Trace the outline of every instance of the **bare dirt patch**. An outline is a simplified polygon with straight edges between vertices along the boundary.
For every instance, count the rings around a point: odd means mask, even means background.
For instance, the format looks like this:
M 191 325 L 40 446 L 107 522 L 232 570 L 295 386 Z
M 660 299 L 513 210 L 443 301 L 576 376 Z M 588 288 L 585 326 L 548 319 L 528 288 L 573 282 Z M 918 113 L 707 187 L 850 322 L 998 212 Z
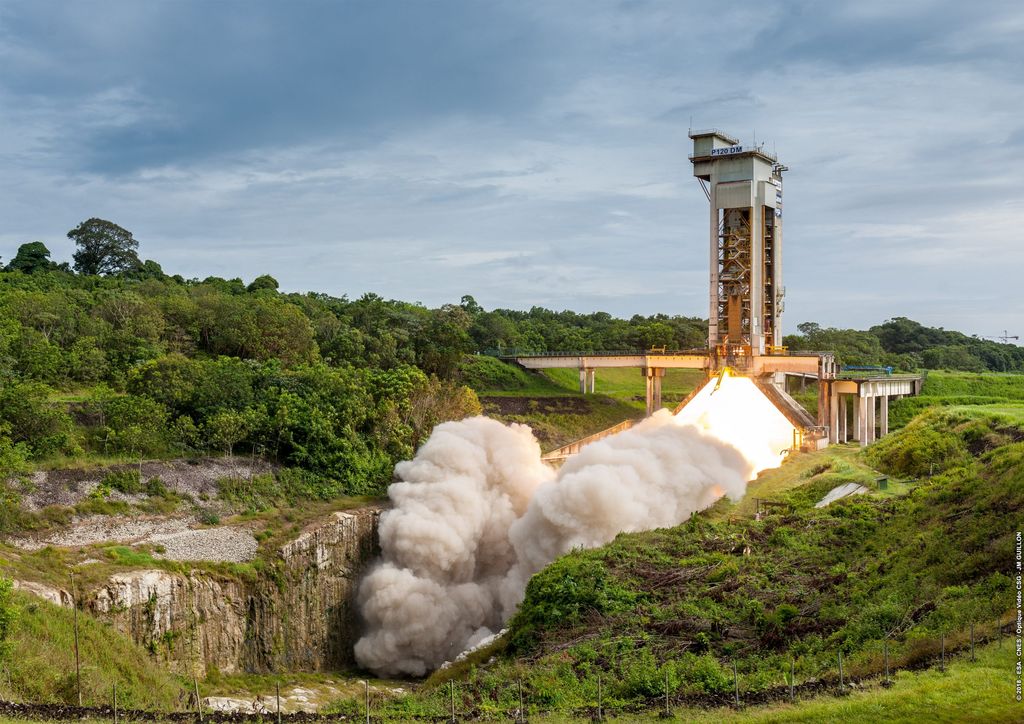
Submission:
M 591 413 L 590 402 L 578 397 L 510 397 L 497 396 L 479 398 L 488 413 L 503 415 L 525 415 L 533 413 L 556 414 L 572 414 L 585 415 Z

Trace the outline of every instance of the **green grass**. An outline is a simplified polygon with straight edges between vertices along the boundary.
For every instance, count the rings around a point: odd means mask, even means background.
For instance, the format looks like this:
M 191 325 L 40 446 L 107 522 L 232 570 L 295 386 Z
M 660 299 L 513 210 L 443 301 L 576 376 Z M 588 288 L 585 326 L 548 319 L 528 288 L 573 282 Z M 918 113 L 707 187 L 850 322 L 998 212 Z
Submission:
M 981 373 L 930 371 L 925 377 L 920 396 L 903 398 L 890 403 L 890 430 L 900 429 L 923 410 L 938 407 L 992 406 L 1006 406 L 1008 414 L 1016 414 L 1015 408 L 1019 404 L 1024 404 L 1024 374 L 1004 373 Z
M 785 502 L 787 493 L 797 488 L 809 486 L 813 494 L 824 487 L 826 493 L 832 488 L 845 483 L 856 482 L 872 489 L 876 488 L 880 473 L 866 462 L 858 442 L 844 445 L 834 445 L 822 450 L 805 453 L 797 452 L 788 456 L 780 467 L 763 471 L 756 479 L 748 484 L 747 493 L 741 500 L 734 502 L 724 498 L 702 515 L 712 520 L 724 520 L 736 517 L 752 517 L 756 510 L 756 499 Z M 899 481 L 890 480 L 889 491 L 880 494 L 890 494 L 907 491 Z
M 596 393 L 613 398 L 640 401 L 644 400 L 646 392 L 646 382 L 637 368 L 609 368 L 596 370 L 595 387 Z M 662 382 L 662 396 L 666 404 L 672 401 L 678 402 L 690 392 L 694 387 L 705 379 L 703 370 L 689 369 L 667 369 Z M 569 392 L 579 392 L 579 374 L 577 369 L 550 369 L 542 373 L 555 385 Z
M 930 397 L 947 397 L 968 395 L 986 397 L 1002 397 L 1011 399 L 1024 400 L 1024 374 L 1014 373 L 996 373 L 992 372 L 978 373 L 939 371 L 928 371 L 922 389 L 922 395 Z
M 480 396 L 555 396 L 571 394 L 576 388 L 569 390 L 554 383 L 547 377 L 540 373 L 527 371 L 512 363 L 504 362 L 496 358 L 483 355 L 467 356 L 460 367 L 461 382 L 470 387 Z
M 876 684 L 843 697 L 823 696 L 787 704 L 754 707 L 741 711 L 730 709 L 702 710 L 688 709 L 674 711 L 676 716 L 692 722 L 841 722 L 845 724 L 924 721 L 935 722 L 1019 722 L 1024 714 L 1024 708 L 1014 700 L 1013 668 L 1016 660 L 1008 641 L 1001 648 L 994 644 L 978 649 L 976 663 L 961 655 L 942 672 L 935 668 L 917 672 L 903 671 L 896 673 L 891 689 Z
M 553 449 L 616 425 L 628 419 L 641 419 L 645 413 L 643 404 L 606 397 L 602 395 L 572 396 L 567 395 L 561 398 L 499 397 L 481 399 L 485 414 L 506 423 L 518 422 L 529 425 L 545 451 Z
M 937 658 L 943 635 L 948 650 L 965 646 L 972 622 L 982 635 L 989 635 L 1011 599 L 1012 583 L 1003 564 L 1013 556 L 1013 534 L 1024 522 L 1024 441 L 1024 429 L 1010 427 L 1004 418 L 985 415 L 930 412 L 864 452 L 850 445 L 798 456 L 752 485 L 748 499 L 730 509 L 726 504 L 672 529 L 622 534 L 604 548 L 569 553 L 533 577 L 507 635 L 488 650 L 427 681 L 425 689 L 400 706 L 425 710 L 440 706 L 446 678 L 455 678 L 465 698 L 490 716 L 515 707 L 508 683 L 521 676 L 537 707 L 570 714 L 593 704 L 600 674 L 607 707 L 619 709 L 652 703 L 663 690 L 665 675 L 679 695 L 729 697 L 732 690 L 731 662 L 737 665 L 744 692 L 770 691 L 782 685 L 792 660 L 800 681 L 836 679 L 836 656 L 842 651 L 846 672 L 861 679 L 881 672 L 885 641 L 893 668 L 914 668 Z M 874 489 L 878 469 L 899 478 L 894 489 L 839 501 L 821 510 L 812 506 L 835 485 L 856 480 Z M 754 495 L 787 503 L 758 521 L 752 518 Z M 914 484 L 908 480 L 929 459 L 941 460 L 942 471 Z
M 1016 660 L 1008 641 L 1001 646 L 995 644 L 979 647 L 975 663 L 966 654 L 953 659 L 943 672 L 934 667 L 921 671 L 899 671 L 894 674 L 890 688 L 883 688 L 878 680 L 868 682 L 845 696 L 824 695 L 812 697 L 797 696 L 797 702 L 745 707 L 739 710 L 730 707 L 711 709 L 672 707 L 673 719 L 702 724 L 716 722 L 746 722 L 768 724 L 788 722 L 842 722 L 846 724 L 874 724 L 923 721 L 936 722 L 1020 722 L 1022 709 L 1013 696 L 1013 667 Z M 267 678 L 227 677 L 220 686 L 204 685 L 204 694 L 226 695 L 242 693 L 266 693 L 272 685 Z M 590 719 L 557 713 L 539 714 L 534 705 L 529 719 L 544 722 L 584 722 Z M 284 676 L 287 685 L 302 684 L 335 683 L 332 679 L 317 675 Z M 643 714 L 610 713 L 614 721 L 631 722 L 651 721 L 656 715 L 653 709 Z M 0 717 L 0 724 L 22 724 L 25 720 Z M 443 702 L 431 709 L 440 716 L 444 715 Z M 355 701 L 360 700 L 357 691 L 349 695 Z M 385 721 L 402 721 L 397 717 L 390 717 Z M 101 717 L 87 721 L 111 721 Z M 501 720 L 500 715 L 487 718 Z
M 524 370 L 515 364 L 484 356 L 468 357 L 461 367 L 463 382 L 471 387 L 482 397 L 515 396 L 534 397 L 579 395 L 579 373 L 577 369 L 552 369 L 535 372 Z M 618 400 L 644 401 L 646 384 L 638 368 L 609 368 L 596 370 L 596 394 Z M 668 403 L 681 400 L 704 378 L 703 370 L 683 369 L 667 369 L 662 384 L 663 399 Z
M 528 372 L 513 364 L 482 355 L 466 358 L 462 367 L 463 381 L 473 387 L 480 397 L 485 413 L 501 421 L 523 423 L 532 427 L 544 450 L 550 450 L 611 427 L 629 419 L 639 419 L 644 415 L 646 384 L 638 369 L 599 369 L 596 373 L 596 394 L 580 394 L 578 369 L 556 369 L 539 372 Z M 663 405 L 672 408 L 704 379 L 703 370 L 673 369 L 667 370 L 663 383 Z
M 1002 404 L 969 406 L 965 405 L 958 405 L 950 406 L 949 410 L 954 413 L 984 415 L 992 415 L 1003 418 L 1010 423 L 1019 424 L 1024 423 L 1024 400 L 1019 404 Z
M 77 700 L 75 684 L 73 612 L 25 594 L 16 594 L 15 599 L 18 609 L 18 619 L 12 638 L 12 653 L 2 664 L 7 674 L 0 677 L 0 696 L 17 701 L 73 703 Z M 101 705 L 109 702 L 112 685 L 117 682 L 120 703 L 126 707 L 168 709 L 175 706 L 184 689 L 180 681 L 156 662 L 140 647 L 85 613 L 79 613 L 83 700 L 86 705 Z

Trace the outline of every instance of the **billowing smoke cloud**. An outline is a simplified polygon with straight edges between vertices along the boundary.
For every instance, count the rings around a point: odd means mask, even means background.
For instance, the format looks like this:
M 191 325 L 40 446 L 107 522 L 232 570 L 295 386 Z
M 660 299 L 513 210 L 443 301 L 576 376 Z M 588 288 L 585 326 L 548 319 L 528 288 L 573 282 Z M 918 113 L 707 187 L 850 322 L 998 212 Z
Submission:
M 362 582 L 358 597 L 367 628 L 354 650 L 359 664 L 381 674 L 424 674 L 499 630 L 520 603 L 529 577 L 560 555 L 576 547 L 590 548 L 610 542 L 617 533 L 675 526 L 724 495 L 739 499 L 755 468 L 738 450 L 691 425 L 684 425 L 663 410 L 629 430 L 590 445 L 565 463 L 557 474 L 540 460 L 540 449 L 529 428 L 480 417 L 439 425 L 414 459 L 396 467 L 400 481 L 388 490 L 395 507 L 382 515 L 379 534 L 384 559 Z

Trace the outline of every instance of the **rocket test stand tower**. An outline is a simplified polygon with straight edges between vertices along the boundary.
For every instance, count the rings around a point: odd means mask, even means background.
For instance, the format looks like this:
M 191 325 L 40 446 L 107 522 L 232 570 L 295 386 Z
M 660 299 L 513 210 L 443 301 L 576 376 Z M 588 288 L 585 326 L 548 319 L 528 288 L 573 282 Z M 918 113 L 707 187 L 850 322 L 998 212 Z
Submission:
M 773 354 L 782 348 L 781 319 L 785 289 L 782 284 L 782 173 L 787 169 L 761 147 L 744 147 L 734 138 L 718 130 L 690 131 L 694 151 L 690 156 L 694 175 L 700 182 L 709 202 L 710 218 L 709 350 L 716 359 L 715 367 L 726 365 L 744 368 L 752 357 Z

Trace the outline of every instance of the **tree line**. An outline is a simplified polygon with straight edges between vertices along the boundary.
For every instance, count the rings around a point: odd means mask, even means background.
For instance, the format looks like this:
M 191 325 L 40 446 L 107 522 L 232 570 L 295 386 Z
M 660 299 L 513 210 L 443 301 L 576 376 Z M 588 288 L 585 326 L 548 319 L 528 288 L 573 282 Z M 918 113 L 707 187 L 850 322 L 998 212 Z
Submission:
M 1024 372 L 1024 347 L 1012 344 L 1001 343 L 941 328 L 928 327 L 904 317 L 896 317 L 865 330 L 827 328 L 813 322 L 806 322 L 798 325 L 799 334 L 785 336 L 784 343 L 792 350 L 834 351 L 842 364 L 855 365 L 883 365 L 906 371 L 921 369 L 944 369 L 974 372 Z
M 9 473 L 41 459 L 88 454 L 133 457 L 245 452 L 271 457 L 302 472 L 326 494 L 380 491 L 390 480 L 393 463 L 408 456 L 436 422 L 480 412 L 475 394 L 460 383 L 465 355 L 484 350 L 597 350 L 701 346 L 707 325 L 700 319 L 659 315 L 621 320 L 604 313 L 580 314 L 535 308 L 526 312 L 482 309 L 471 297 L 435 308 L 365 294 L 356 300 L 316 293 L 282 294 L 275 278 L 263 274 L 247 284 L 238 278 L 189 279 L 164 273 L 158 262 L 139 258 L 138 243 L 129 230 L 95 217 L 67 232 L 77 247 L 70 263 L 54 261 L 43 241 L 22 244 L 0 274 L 0 466 Z
M 585 314 L 541 308 L 484 310 L 471 296 L 436 308 L 366 294 L 356 299 L 317 293 L 281 293 L 274 277 L 189 279 L 164 273 L 158 262 L 141 259 L 132 233 L 111 222 L 93 217 L 67 232 L 77 246 L 71 262 L 55 262 L 43 242 L 24 243 L 0 273 L 0 464 L 9 471 L 33 459 L 89 453 L 130 456 L 255 451 L 330 481 L 344 480 L 350 490 L 383 489 L 394 461 L 408 456 L 434 423 L 480 410 L 475 394 L 461 385 L 465 356 L 474 352 L 690 349 L 706 345 L 707 321 L 693 317 L 658 315 L 620 319 L 603 312 Z M 906 369 L 933 367 L 974 370 L 1024 371 L 1024 348 L 999 344 L 897 318 L 865 331 L 834 329 L 807 322 L 785 340 L 791 349 L 835 350 L 844 364 L 884 364 Z

